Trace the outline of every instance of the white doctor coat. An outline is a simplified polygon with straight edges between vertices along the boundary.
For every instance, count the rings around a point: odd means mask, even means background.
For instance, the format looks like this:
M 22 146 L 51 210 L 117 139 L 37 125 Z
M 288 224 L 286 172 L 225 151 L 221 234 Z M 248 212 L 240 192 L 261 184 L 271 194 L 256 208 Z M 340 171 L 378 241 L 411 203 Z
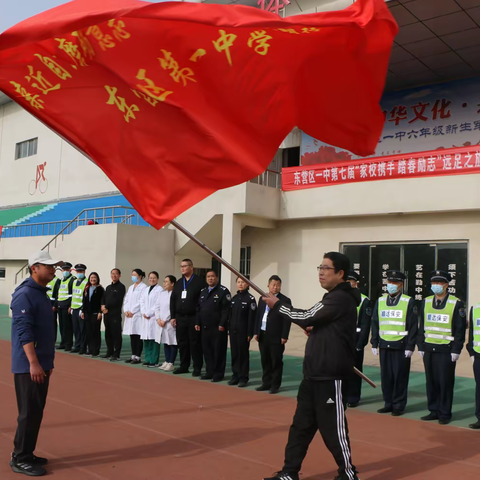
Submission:
M 125 320 L 123 330 L 123 334 L 128 335 L 141 335 L 142 318 L 140 302 L 144 292 L 147 287 L 144 283 L 137 284 L 139 285 L 134 284 L 130 286 L 125 297 L 123 308 L 124 312 L 133 312 L 133 317 L 129 318 L 125 316 Z
M 156 324 L 156 311 L 158 308 L 160 294 L 163 292 L 163 288 L 157 285 L 150 291 L 150 285 L 145 289 L 141 299 L 142 326 L 141 331 L 141 340 L 155 340 Z M 144 315 L 150 317 L 148 320 L 142 316 Z
M 158 307 L 156 311 L 156 318 L 167 322 L 164 327 L 159 326 L 158 323 L 156 324 L 155 341 L 160 344 L 177 345 L 176 333 L 176 329 L 171 325 L 170 302 L 171 292 L 164 290 L 159 297 L 159 302 Z

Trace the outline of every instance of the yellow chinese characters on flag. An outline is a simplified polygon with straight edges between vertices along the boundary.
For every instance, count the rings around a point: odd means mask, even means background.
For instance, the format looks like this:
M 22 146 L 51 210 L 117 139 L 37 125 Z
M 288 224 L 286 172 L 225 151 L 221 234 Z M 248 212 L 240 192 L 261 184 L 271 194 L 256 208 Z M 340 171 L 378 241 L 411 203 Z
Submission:
M 285 136 L 296 126 L 314 137 L 364 156 L 373 152 L 383 125 L 383 117 L 379 104 L 384 84 L 390 50 L 397 27 L 382 0 L 359 0 L 346 10 L 285 18 L 252 7 L 178 3 L 151 4 L 134 0 L 76 0 L 26 20 L 0 35 L 0 89 L 95 162 L 109 177 L 146 220 L 158 228 L 213 192 L 249 180 L 265 170 Z

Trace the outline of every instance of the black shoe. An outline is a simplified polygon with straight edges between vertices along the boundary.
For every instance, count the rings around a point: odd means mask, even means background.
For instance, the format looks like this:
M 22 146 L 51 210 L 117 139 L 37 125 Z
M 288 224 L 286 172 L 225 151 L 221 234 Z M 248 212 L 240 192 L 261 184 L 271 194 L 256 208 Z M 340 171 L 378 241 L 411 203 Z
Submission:
M 120 360 L 118 357 L 112 356 L 110 359 L 111 362 L 115 362 Z
M 270 387 L 262 384 L 262 385 L 256 388 L 255 390 L 258 391 L 266 391 L 270 390 Z
M 65 352 L 71 352 L 71 348 L 65 348 Z
M 438 423 L 441 425 L 448 425 L 451 421 L 450 419 L 444 418 L 443 419 L 439 419 Z
M 56 345 L 56 350 L 64 350 L 65 348 L 65 346 L 61 345 L 57 346 Z
M 380 414 L 387 413 L 392 413 L 393 411 L 392 407 L 384 407 L 382 408 L 378 410 L 377 409 L 377 413 L 382 413 Z
M 146 366 L 149 368 L 158 368 L 159 364 L 150 364 Z
M 101 358 L 107 359 L 111 358 L 111 355 L 107 354 L 103 355 L 102 354 Z
M 348 403 L 348 407 L 351 408 L 356 408 L 359 404 L 359 402 L 354 402 L 356 403 Z
M 248 383 L 248 381 L 240 381 L 238 384 L 239 389 L 240 388 L 244 388 L 247 387 Z
M 130 359 L 125 360 L 125 364 L 126 363 L 129 364 L 127 363 L 132 363 L 133 359 L 130 358 Z
M 91 357 L 94 358 L 99 358 L 99 354 L 92 354 Z
M 78 353 L 80 354 L 78 355 L 86 355 L 86 351 L 82 350 L 81 349 Z
M 269 390 L 269 394 L 277 394 L 279 392 L 279 388 L 272 388 Z
M 435 413 L 430 413 L 426 416 L 421 417 L 422 422 L 423 421 L 427 421 L 438 420 L 438 415 Z
M 72 349 L 71 348 L 70 353 L 79 353 L 80 351 L 80 349 L 74 349 L 76 348 Z
M 140 360 L 134 359 L 132 360 L 131 358 L 129 362 L 132 365 L 140 364 L 141 362 Z
M 187 369 L 178 368 L 173 371 L 173 374 L 188 374 L 189 372 L 189 370 Z
M 193 371 L 192 376 L 195 377 L 201 377 L 201 372 L 199 371 Z
M 212 380 L 213 378 L 214 377 L 204 374 L 206 375 L 203 375 L 199 378 L 202 380 Z
M 397 410 L 393 410 L 392 414 L 391 415 L 395 417 L 402 416 L 404 412 L 402 411 Z
M 233 386 L 237 385 L 239 384 L 239 380 L 237 379 L 233 379 L 232 377 L 232 379 L 228 381 L 228 385 Z
M 22 462 L 18 462 L 13 460 L 9 463 L 14 473 L 21 473 L 30 476 L 42 476 L 46 474 L 46 470 L 40 465 L 32 463 Z
M 93 355 L 89 353 L 84 353 L 83 356 L 88 357 L 93 357 Z
M 474 429 L 480 429 L 480 421 L 478 421 L 472 424 L 469 424 L 469 428 Z
M 266 477 L 262 480 L 299 480 L 299 478 L 298 474 L 284 472 L 280 471 L 281 472 L 275 472 L 272 477 Z
M 217 383 L 222 381 L 225 379 L 222 377 L 216 377 L 218 378 L 214 378 L 211 380 L 213 383 Z
M 31 464 L 39 465 L 43 466 L 48 464 L 48 460 L 47 458 L 39 457 L 32 455 L 32 457 L 28 459 L 28 463 L 33 463 Z M 15 453 L 12 452 L 11 456 L 11 460 L 14 462 L 16 462 L 16 457 Z

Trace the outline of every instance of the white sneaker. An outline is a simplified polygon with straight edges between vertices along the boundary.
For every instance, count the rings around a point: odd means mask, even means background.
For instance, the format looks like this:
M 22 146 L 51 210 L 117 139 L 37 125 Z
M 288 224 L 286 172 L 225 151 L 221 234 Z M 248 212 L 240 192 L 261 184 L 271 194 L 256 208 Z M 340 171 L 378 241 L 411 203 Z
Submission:
M 166 367 L 165 366 L 164 371 L 169 372 L 173 371 L 175 368 L 173 364 L 172 363 L 168 363 Z
M 160 367 L 159 365 L 159 369 L 164 370 L 165 370 L 166 366 L 167 368 L 168 363 L 166 362 L 164 362 Z

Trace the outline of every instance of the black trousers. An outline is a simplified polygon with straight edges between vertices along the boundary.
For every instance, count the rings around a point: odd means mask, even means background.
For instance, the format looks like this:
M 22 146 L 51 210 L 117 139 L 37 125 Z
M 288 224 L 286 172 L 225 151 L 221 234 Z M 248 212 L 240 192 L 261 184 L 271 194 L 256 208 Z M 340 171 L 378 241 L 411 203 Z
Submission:
M 58 317 L 58 313 L 57 311 L 53 311 L 53 304 L 52 306 L 52 310 L 54 327 L 55 337 L 55 344 L 57 340 L 58 330 L 58 323 L 57 319 Z
M 205 328 L 201 326 L 201 334 L 202 346 L 206 369 L 206 375 L 219 380 L 224 378 L 226 366 L 227 340 L 228 338 L 226 331 L 220 332 L 217 327 Z
M 47 375 L 43 384 L 34 383 L 31 379 L 30 373 L 14 375 L 14 382 L 17 400 L 18 411 L 17 428 L 14 443 L 14 453 L 18 462 L 28 462 L 32 457 L 34 453 L 43 416 L 44 407 L 45 407 L 49 384 L 49 376 L 50 372 L 45 372 Z
M 101 344 L 101 320 L 98 320 L 98 314 L 93 314 L 85 315 L 86 327 L 86 332 L 87 350 L 91 355 L 98 356 L 100 352 Z
M 304 379 L 300 385 L 297 398 L 297 407 L 289 433 L 288 441 L 285 452 L 285 462 L 282 471 L 293 474 L 298 474 L 310 444 L 318 428 L 326 446 L 333 456 L 338 466 L 339 480 L 356 480 L 356 468 L 352 464 L 347 421 L 345 415 L 345 404 L 344 395 L 348 388 L 342 380 L 312 381 Z
M 423 357 L 426 376 L 426 386 L 428 406 L 429 411 L 438 415 L 439 419 L 451 419 L 454 390 L 456 362 L 452 362 L 450 353 L 426 352 Z
M 119 358 L 121 353 L 122 345 L 122 319 L 121 314 L 104 314 L 105 334 L 105 339 L 107 346 L 107 355 Z
M 177 342 L 180 353 L 180 369 L 187 371 L 192 360 L 194 372 L 200 372 L 203 365 L 203 358 L 201 338 L 201 332 L 195 330 L 196 319 L 194 315 L 190 317 L 177 317 L 177 326 L 176 328 Z
M 261 357 L 261 361 L 263 373 L 262 378 L 262 384 L 270 388 L 275 389 L 280 388 L 282 382 L 283 368 L 283 354 L 286 347 L 280 343 L 271 343 L 262 332 L 259 339 L 259 346 Z
M 475 355 L 475 360 L 473 365 L 474 375 L 476 383 L 476 390 L 475 395 L 476 403 L 475 414 L 478 420 L 480 421 L 480 358 L 476 357 Z
M 359 402 L 361 398 L 362 379 L 355 373 L 353 371 L 349 380 L 349 386 L 347 398 L 347 402 L 350 404 L 355 404 Z M 364 351 L 363 349 L 360 351 L 356 351 L 355 367 L 360 371 L 363 372 Z
M 235 332 L 230 332 L 231 359 L 233 379 L 241 381 L 248 382 L 249 378 L 249 353 L 250 343 L 246 334 Z
M 384 348 L 380 348 L 381 379 L 383 396 L 386 408 L 391 408 L 396 411 L 403 411 L 407 404 L 409 376 L 411 363 L 411 358 L 405 358 L 405 350 L 392 350 Z
M 72 315 L 68 313 L 68 308 L 58 308 L 58 313 L 60 330 L 61 338 L 60 346 L 63 347 L 67 350 L 71 350 L 73 346 L 73 332 Z
M 133 334 L 131 335 L 130 336 L 130 340 L 131 346 L 132 356 L 141 357 L 143 349 L 143 341 L 141 340 L 141 336 L 137 334 Z
M 85 353 L 86 345 L 86 335 L 87 337 L 86 321 L 80 317 L 80 309 L 72 309 L 72 321 L 74 337 L 75 337 L 74 348 L 80 350 L 81 353 Z

